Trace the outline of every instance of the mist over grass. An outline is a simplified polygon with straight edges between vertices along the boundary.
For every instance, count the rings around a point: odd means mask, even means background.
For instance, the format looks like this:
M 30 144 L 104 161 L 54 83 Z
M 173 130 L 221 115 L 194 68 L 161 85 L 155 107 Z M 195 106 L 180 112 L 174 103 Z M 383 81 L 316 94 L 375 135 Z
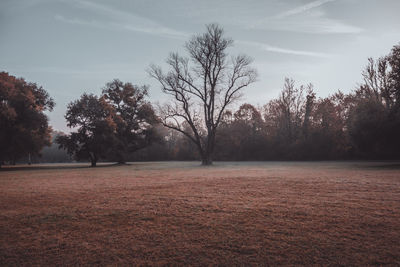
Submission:
M 1 265 L 105 265 L 109 264 L 158 265 L 170 264 L 219 265 L 247 265 L 252 264 L 289 265 L 395 265 L 399 264 L 400 212 L 400 197 L 399 162 L 217 162 L 212 166 L 202 168 L 198 162 L 154 162 L 130 163 L 126 165 L 100 164 L 98 168 L 91 168 L 84 164 L 74 164 L 7 167 L 0 173 L 0 218 L 0 261 Z M 19 171 L 9 171 L 17 167 Z

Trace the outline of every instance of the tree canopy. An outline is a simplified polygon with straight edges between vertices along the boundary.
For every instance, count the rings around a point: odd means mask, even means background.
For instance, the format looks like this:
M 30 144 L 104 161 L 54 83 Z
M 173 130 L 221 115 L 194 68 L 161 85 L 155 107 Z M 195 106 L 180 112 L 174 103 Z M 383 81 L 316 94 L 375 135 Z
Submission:
M 65 116 L 69 127 L 78 129 L 69 135 L 59 136 L 56 140 L 60 147 L 65 149 L 78 160 L 89 159 L 93 168 L 99 159 L 115 160 L 123 164 L 126 160 L 126 155 L 149 144 L 156 136 L 153 130 L 153 126 L 157 124 L 157 119 L 151 105 L 144 99 L 147 95 L 147 91 L 146 87 L 142 87 L 134 86 L 130 83 L 124 83 L 119 80 L 115 80 L 106 84 L 102 95 L 98 97 L 92 94 L 83 94 L 80 99 L 72 102 L 68 105 L 67 112 Z
M 154 112 L 152 105 L 145 99 L 148 95 L 148 90 L 146 86 L 135 86 L 130 83 L 124 83 L 119 80 L 114 80 L 108 83 L 103 89 L 101 98 L 113 109 L 113 119 L 115 123 L 115 130 L 110 152 L 108 159 L 115 160 L 120 163 L 124 163 L 129 154 L 148 145 L 152 142 L 158 140 L 159 137 L 153 127 L 158 123 L 158 119 Z
M 252 60 L 244 54 L 229 58 L 226 50 L 233 44 L 233 40 L 225 37 L 223 29 L 218 24 L 211 24 L 206 26 L 206 32 L 192 37 L 185 46 L 188 57 L 183 57 L 176 53 L 171 53 L 166 62 L 169 66 L 169 71 L 165 74 L 160 67 L 153 65 L 149 71 L 150 75 L 159 81 L 163 92 L 171 96 L 173 100 L 161 107 L 159 115 L 163 125 L 181 133 L 194 143 L 201 156 L 203 165 L 211 165 L 214 152 L 217 130 L 221 122 L 222 116 L 227 107 L 241 96 L 241 91 L 256 80 L 257 74 L 255 69 L 250 67 Z
M 0 72 L 0 166 L 2 161 L 9 161 L 14 163 L 20 158 L 29 154 L 35 155 L 39 153 L 43 147 L 50 144 L 50 138 L 51 128 L 48 124 L 48 118 L 44 112 L 52 110 L 55 104 L 53 100 L 43 88 L 34 83 L 30 83 L 21 78 L 17 78 L 5 72 Z

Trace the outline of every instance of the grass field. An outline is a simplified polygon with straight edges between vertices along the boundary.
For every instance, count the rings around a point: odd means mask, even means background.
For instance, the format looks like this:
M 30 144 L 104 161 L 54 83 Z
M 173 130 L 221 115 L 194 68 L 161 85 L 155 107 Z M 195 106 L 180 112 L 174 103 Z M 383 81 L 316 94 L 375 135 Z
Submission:
M 287 265 L 291 264 L 312 265 L 400 265 L 400 164 L 395 162 L 310 162 L 218 163 L 211 167 L 200 167 L 198 162 L 172 162 L 168 163 L 133 163 L 125 166 L 103 165 L 97 168 L 87 168 L 83 165 L 41 165 L 30 167 L 6 168 L 0 172 L 0 265 L 127 265 L 162 265 L 166 264 L 181 265 Z

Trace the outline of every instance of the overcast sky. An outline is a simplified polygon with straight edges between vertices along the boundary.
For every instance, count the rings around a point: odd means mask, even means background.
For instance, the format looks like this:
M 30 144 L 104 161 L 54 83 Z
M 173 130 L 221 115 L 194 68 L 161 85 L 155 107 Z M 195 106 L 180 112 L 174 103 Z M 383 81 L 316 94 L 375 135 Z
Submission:
M 148 76 L 146 70 L 151 63 L 162 64 L 170 52 L 184 53 L 183 45 L 191 35 L 204 32 L 206 23 L 218 23 L 225 29 L 226 35 L 235 41 L 234 47 L 230 50 L 233 54 L 244 53 L 252 57 L 259 74 L 258 82 L 246 89 L 243 102 L 262 105 L 279 94 L 285 77 L 294 78 L 298 84 L 313 83 L 319 96 L 327 96 L 339 89 L 345 92 L 352 91 L 361 79 L 360 72 L 369 57 L 378 57 L 387 54 L 392 46 L 400 42 L 400 0 L 392 0 L 218 0 L 191 1 L 187 0 L 128 0 L 110 1 L 78 0 L 0 0 L 0 70 L 36 83 L 44 87 L 56 101 L 56 108 L 49 116 L 51 125 L 58 130 L 67 130 L 64 116 L 67 104 L 85 92 L 99 94 L 105 83 L 115 78 L 141 85 L 149 84 L 151 101 L 163 101 L 164 97 L 157 83 Z

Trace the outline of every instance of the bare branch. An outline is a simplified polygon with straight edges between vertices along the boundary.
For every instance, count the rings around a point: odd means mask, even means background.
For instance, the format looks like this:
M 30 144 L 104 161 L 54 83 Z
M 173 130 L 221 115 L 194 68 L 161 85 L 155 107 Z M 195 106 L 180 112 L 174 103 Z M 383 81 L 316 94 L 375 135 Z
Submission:
M 256 70 L 250 67 L 252 60 L 244 55 L 237 56 L 228 61 L 226 51 L 233 43 L 232 39 L 224 37 L 224 30 L 216 24 L 207 25 L 207 31 L 203 34 L 192 37 L 185 46 L 190 58 L 184 58 L 175 53 L 171 53 L 166 62 L 170 66 L 168 74 L 164 74 L 160 67 L 152 65 L 148 71 L 151 76 L 159 81 L 163 92 L 172 96 L 175 106 L 168 105 L 163 107 L 164 122 L 165 126 L 183 133 L 199 147 L 201 155 L 208 157 L 213 153 L 216 132 L 225 108 L 241 96 L 241 90 L 256 81 L 257 74 Z M 182 120 L 186 122 L 191 130 L 192 134 L 183 129 L 181 124 Z M 199 118 L 202 113 L 203 119 Z

